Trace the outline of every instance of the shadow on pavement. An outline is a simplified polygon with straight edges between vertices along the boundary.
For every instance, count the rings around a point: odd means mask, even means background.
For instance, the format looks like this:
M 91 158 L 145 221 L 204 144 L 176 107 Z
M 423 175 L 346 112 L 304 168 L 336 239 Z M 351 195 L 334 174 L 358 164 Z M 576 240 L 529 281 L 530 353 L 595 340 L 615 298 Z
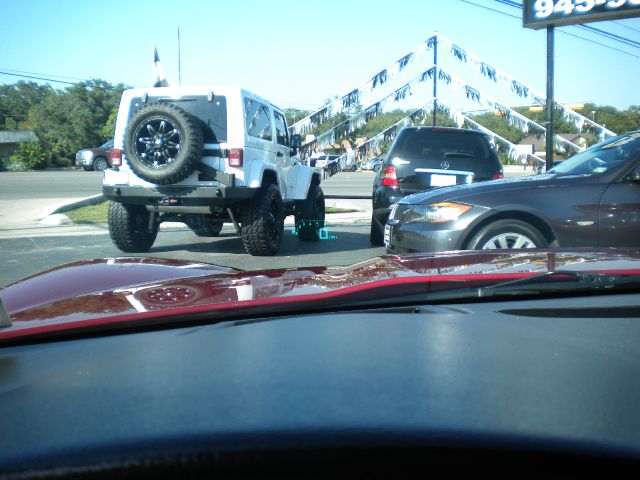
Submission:
M 349 231 L 345 231 L 341 226 L 328 228 L 324 239 L 316 241 L 300 241 L 291 228 L 285 228 L 284 238 L 279 253 L 274 257 L 332 254 L 358 250 L 379 249 L 369 243 L 369 225 L 363 224 L 359 225 L 349 225 Z M 240 236 L 229 233 L 224 233 L 217 237 L 206 238 L 193 236 L 193 242 L 185 242 L 162 245 L 162 231 L 156 240 L 156 244 L 146 255 L 166 252 L 185 251 L 193 253 L 230 254 L 243 254 L 248 256 L 245 251 Z

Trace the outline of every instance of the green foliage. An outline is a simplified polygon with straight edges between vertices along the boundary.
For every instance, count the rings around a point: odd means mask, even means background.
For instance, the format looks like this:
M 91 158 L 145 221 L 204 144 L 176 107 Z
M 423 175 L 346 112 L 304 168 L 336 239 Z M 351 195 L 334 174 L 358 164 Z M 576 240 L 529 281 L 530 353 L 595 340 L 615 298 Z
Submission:
M 114 86 L 102 80 L 92 80 L 69 87 L 63 91 L 52 91 L 43 103 L 34 106 L 29 113 L 29 118 L 34 130 L 40 139 L 50 145 L 54 156 L 60 158 L 71 158 L 79 149 L 99 145 L 113 136 L 109 120 L 117 109 L 120 97 L 125 86 L 121 84 Z
M 9 157 L 6 168 L 10 171 L 20 171 L 38 169 L 42 169 L 46 167 L 47 156 L 47 152 L 43 146 L 38 142 L 28 142 L 24 143 L 21 143 L 11 156 Z
M 20 81 L 11 85 L 0 85 L 0 130 L 11 130 L 30 129 L 31 127 L 28 121 L 29 110 L 36 105 L 41 104 L 53 90 L 49 85 L 40 85 L 34 82 Z
M 640 129 L 640 105 L 632 105 L 626 110 L 620 111 L 613 107 L 609 106 L 598 105 L 591 103 L 585 103 L 582 113 L 585 117 L 594 119 L 598 124 L 607 126 L 606 128 L 619 134 L 625 133 L 631 131 Z
M 285 115 L 288 127 L 309 115 L 312 111 L 289 108 L 284 110 Z
M 479 124 L 512 143 L 517 144 L 525 138 L 527 135 L 520 130 L 510 125 L 506 119 L 502 116 L 496 115 L 492 112 L 488 112 L 479 115 L 475 115 L 470 118 Z
M 562 109 L 556 108 L 553 114 L 554 130 L 558 133 L 580 133 L 573 122 L 564 120 L 562 117 Z M 544 127 L 546 123 L 546 113 L 544 110 L 540 111 L 533 111 L 528 107 L 520 107 L 515 109 L 517 112 L 543 126 Z
M 113 138 L 115 135 L 115 129 L 118 110 L 117 105 L 112 111 L 102 129 L 102 136 L 106 139 Z

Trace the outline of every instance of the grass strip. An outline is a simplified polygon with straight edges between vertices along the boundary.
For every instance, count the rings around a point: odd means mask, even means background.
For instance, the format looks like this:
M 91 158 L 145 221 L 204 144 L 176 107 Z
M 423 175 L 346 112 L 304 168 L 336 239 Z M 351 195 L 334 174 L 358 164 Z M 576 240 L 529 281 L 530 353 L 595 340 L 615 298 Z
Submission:
M 104 202 L 99 204 L 83 207 L 65 212 L 65 215 L 70 218 L 74 224 L 103 224 L 107 223 L 108 202 Z M 354 209 L 331 207 L 327 207 L 324 212 L 329 215 L 331 214 L 348 213 L 358 212 L 358 210 Z

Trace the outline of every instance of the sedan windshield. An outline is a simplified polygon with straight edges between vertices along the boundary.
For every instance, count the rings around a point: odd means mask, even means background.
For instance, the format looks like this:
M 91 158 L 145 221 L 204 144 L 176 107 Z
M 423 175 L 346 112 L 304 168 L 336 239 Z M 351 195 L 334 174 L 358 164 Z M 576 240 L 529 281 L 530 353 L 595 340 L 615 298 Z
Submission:
M 563 162 L 548 172 L 564 175 L 598 175 L 603 174 L 612 170 L 636 156 L 640 153 L 640 131 L 623 137 L 615 137 L 592 147 L 585 151 L 578 154 Z

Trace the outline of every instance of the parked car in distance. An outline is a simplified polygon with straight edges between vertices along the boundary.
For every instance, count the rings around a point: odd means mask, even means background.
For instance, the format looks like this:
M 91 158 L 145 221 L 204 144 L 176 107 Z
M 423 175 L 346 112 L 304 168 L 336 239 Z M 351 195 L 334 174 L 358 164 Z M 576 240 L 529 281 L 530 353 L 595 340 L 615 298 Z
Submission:
M 406 196 L 436 188 L 488 180 L 503 178 L 503 169 L 496 152 L 491 146 L 486 135 L 478 131 L 454 128 L 436 127 L 405 127 L 399 132 L 382 164 L 373 184 L 372 203 L 373 208 L 370 235 L 371 244 L 383 245 L 383 232 L 392 206 Z
M 384 232 L 387 253 L 435 252 L 457 250 L 561 247 L 640 247 L 640 130 L 614 137 L 566 160 L 545 174 L 440 189 L 403 198 L 393 208 Z
M 382 162 L 384 158 L 378 157 L 374 157 L 362 163 L 361 168 L 362 170 L 369 171 L 377 171 L 375 166 L 379 166 Z
M 109 151 L 114 145 L 113 138 L 100 146 L 95 148 L 83 149 L 77 152 L 75 164 L 87 171 L 95 170 L 98 171 L 105 171 L 109 166 Z
M 340 155 L 329 154 L 325 155 L 322 155 L 316 158 L 315 167 L 320 167 L 327 171 L 330 175 L 334 175 L 338 171 L 339 167 L 339 161 Z
M 340 171 L 354 171 L 358 168 L 352 154 L 345 153 L 340 155 L 337 161 Z

